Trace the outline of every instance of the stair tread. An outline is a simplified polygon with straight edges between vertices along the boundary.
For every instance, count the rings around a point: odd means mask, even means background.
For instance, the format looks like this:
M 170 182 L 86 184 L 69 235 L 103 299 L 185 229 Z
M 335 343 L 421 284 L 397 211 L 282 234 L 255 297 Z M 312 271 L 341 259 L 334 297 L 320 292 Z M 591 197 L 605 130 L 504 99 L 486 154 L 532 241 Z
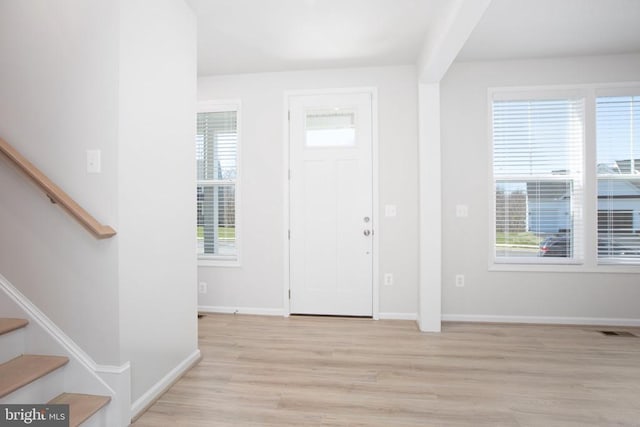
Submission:
M 57 356 L 35 355 L 22 355 L 0 365 L 0 398 L 5 396 L 22 387 L 55 370 L 65 365 L 68 361 L 68 357 Z
M 26 319 L 10 318 L 0 318 L 0 335 L 2 335 L 24 327 L 29 323 Z
M 75 427 L 81 424 L 112 400 L 109 396 L 105 396 L 71 393 L 63 393 L 48 402 L 50 404 L 69 404 L 69 427 Z

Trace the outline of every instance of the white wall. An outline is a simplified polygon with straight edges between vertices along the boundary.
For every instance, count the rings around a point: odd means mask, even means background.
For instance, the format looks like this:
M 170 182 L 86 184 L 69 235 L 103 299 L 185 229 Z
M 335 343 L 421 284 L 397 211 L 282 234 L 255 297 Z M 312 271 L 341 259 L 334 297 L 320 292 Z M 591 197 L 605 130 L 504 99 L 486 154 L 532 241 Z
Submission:
M 198 100 L 240 99 L 242 103 L 242 184 L 242 204 L 241 208 L 242 240 L 241 267 L 199 267 L 198 279 L 208 283 L 208 293 L 199 295 L 199 306 L 283 310 L 283 284 L 285 276 L 283 265 L 284 205 L 283 171 L 286 167 L 283 160 L 284 131 L 283 126 L 284 92 L 288 90 L 359 87 L 377 87 L 379 97 L 380 195 L 380 273 L 394 273 L 394 286 L 380 286 L 380 312 L 416 315 L 417 307 L 418 260 L 417 85 L 416 71 L 413 66 L 292 72 L 203 77 L 199 79 Z M 395 218 L 382 217 L 385 204 L 397 204 L 398 214 Z
M 488 266 L 491 236 L 491 189 L 489 184 L 491 159 L 490 142 L 488 138 L 488 110 L 487 87 L 573 84 L 636 81 L 640 78 L 640 55 L 517 61 L 454 63 L 441 84 L 443 195 L 442 199 L 443 257 L 443 316 L 484 316 L 488 315 L 604 319 L 640 319 L 640 288 L 637 274 L 510 272 L 489 272 Z M 468 204 L 469 218 L 455 218 L 455 204 Z M 466 285 L 462 288 L 455 287 L 455 274 L 466 274 Z
M 118 3 L 98 0 L 29 1 L 0 1 L 0 136 L 13 145 L 99 220 L 117 228 L 117 170 L 118 74 Z M 118 239 L 97 241 L 60 208 L 50 203 L 46 196 L 9 165 L 4 156 L 0 158 L 0 271 L 100 364 L 119 363 L 119 333 L 117 261 Z M 86 149 L 100 149 L 102 153 L 102 174 L 86 174 Z
M 102 0 L 28 0 L 0 2 L 0 136 L 10 142 L 99 220 L 114 227 L 119 234 L 108 240 L 96 240 L 0 157 L 0 274 L 4 275 L 98 363 L 118 365 L 131 360 L 132 399 L 152 398 L 156 386 L 184 362 L 197 356 L 197 326 L 196 263 L 193 227 L 195 220 L 195 171 L 194 140 L 196 92 L 196 23 L 192 11 L 183 0 L 123 0 L 118 2 Z M 89 148 L 102 151 L 102 174 L 87 174 L 85 153 Z
M 147 392 L 182 362 L 192 357 L 197 350 L 196 260 L 194 239 L 195 209 L 195 148 L 196 80 L 196 29 L 195 16 L 182 0 L 125 0 L 121 5 L 120 109 L 119 114 L 118 176 L 119 232 L 120 330 L 122 342 L 122 359 L 131 361 L 132 395 L 135 410 L 137 402 Z

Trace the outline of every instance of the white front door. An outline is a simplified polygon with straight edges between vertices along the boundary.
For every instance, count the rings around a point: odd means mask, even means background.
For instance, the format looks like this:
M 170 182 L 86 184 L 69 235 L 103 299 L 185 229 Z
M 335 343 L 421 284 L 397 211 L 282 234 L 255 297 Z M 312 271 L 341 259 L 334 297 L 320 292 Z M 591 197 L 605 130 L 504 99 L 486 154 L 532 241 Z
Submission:
M 289 96 L 290 122 L 290 310 L 292 314 L 309 314 L 371 316 L 373 305 L 373 222 L 372 127 L 372 93 L 342 93 L 337 94 Z

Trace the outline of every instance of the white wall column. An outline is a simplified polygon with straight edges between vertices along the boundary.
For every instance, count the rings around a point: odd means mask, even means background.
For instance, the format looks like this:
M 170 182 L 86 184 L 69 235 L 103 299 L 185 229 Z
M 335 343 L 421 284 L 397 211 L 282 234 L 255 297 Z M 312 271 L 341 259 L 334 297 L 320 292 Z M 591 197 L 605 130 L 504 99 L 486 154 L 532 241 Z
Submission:
M 418 109 L 419 121 L 420 219 L 420 276 L 418 318 L 421 331 L 439 332 L 441 328 L 442 243 L 441 152 L 440 119 L 440 82 L 464 45 L 473 30 L 490 4 L 492 0 L 453 0 L 447 4 L 448 10 L 445 15 L 427 34 L 419 62 L 419 105 Z
M 419 86 L 419 155 L 420 235 L 420 276 L 418 320 L 420 331 L 437 332 L 441 331 L 441 286 L 442 282 L 441 247 L 441 204 L 441 158 L 440 135 L 440 83 L 421 84 Z

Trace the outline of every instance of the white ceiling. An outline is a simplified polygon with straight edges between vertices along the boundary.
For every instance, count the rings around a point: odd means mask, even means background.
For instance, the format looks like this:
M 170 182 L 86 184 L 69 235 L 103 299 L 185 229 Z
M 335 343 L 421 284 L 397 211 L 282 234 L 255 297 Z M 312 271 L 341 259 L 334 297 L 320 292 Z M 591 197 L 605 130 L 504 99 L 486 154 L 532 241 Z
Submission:
M 415 63 L 424 42 L 426 31 L 450 0 L 186 0 L 196 12 L 198 24 L 198 36 L 199 74 L 204 75 L 309 69 L 411 64 Z
M 198 34 L 199 75 L 210 75 L 312 69 L 413 64 L 417 62 L 428 31 L 438 22 L 444 20 L 454 4 L 453 0 L 186 0 L 197 14 Z M 515 59 L 525 58 L 594 55 L 640 52 L 640 0 L 493 0 L 459 55 L 458 60 Z
M 493 0 L 459 55 L 458 60 L 516 59 L 550 57 L 618 54 L 640 52 L 640 0 Z

